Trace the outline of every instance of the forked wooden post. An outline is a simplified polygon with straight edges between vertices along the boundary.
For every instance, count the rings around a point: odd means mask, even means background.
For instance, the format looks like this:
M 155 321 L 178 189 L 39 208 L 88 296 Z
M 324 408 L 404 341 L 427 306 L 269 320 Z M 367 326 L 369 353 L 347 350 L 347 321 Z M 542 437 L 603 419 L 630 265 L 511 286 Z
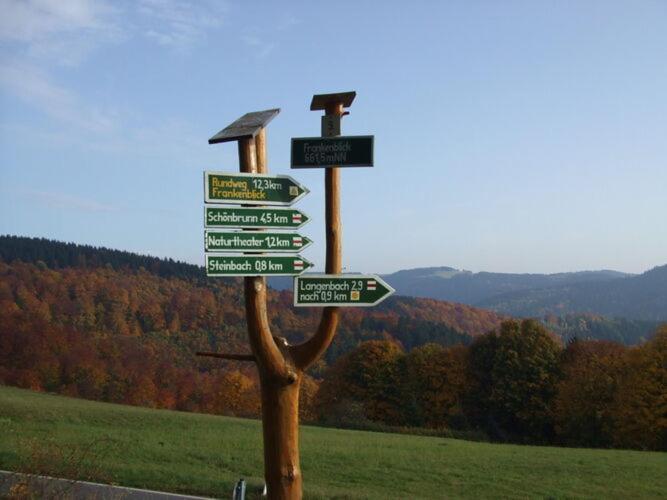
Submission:
M 244 277 L 246 319 L 252 355 L 220 354 L 214 356 L 226 359 L 254 360 L 258 368 L 261 390 L 265 480 L 269 499 L 299 500 L 302 496 L 302 480 L 299 458 L 299 390 L 304 372 L 323 354 L 333 339 L 338 323 L 339 307 L 325 307 L 317 330 L 313 336 L 302 344 L 291 346 L 285 339 L 272 337 L 267 314 L 267 290 L 265 277 Z M 265 125 L 280 110 L 269 110 L 264 112 L 249 113 L 213 137 L 209 143 L 237 140 L 241 173 L 268 174 Z M 342 266 L 342 249 L 340 211 L 340 174 L 338 168 L 327 168 L 325 175 L 326 274 L 340 274 Z M 339 135 L 339 118 L 344 115 L 343 108 L 349 106 L 354 98 L 354 93 L 314 96 L 311 110 L 325 109 L 328 122 L 323 118 L 322 131 L 324 136 Z M 211 355 L 214 353 L 198 353 L 202 355 Z

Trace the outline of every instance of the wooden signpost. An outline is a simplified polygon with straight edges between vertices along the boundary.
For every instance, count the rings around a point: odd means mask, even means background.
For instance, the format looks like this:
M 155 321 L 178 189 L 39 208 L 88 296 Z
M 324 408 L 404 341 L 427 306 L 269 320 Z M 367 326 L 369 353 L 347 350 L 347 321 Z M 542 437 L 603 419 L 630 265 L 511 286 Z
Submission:
M 290 345 L 286 339 L 272 336 L 268 320 L 266 275 L 276 274 L 299 275 L 312 264 L 297 255 L 264 256 L 257 253 L 277 251 L 277 242 L 289 241 L 284 250 L 289 252 L 302 250 L 306 239 L 297 234 L 260 232 L 264 229 L 296 229 L 309 218 L 297 210 L 256 207 L 223 208 L 207 206 L 205 210 L 205 226 L 211 228 L 241 228 L 247 231 L 234 233 L 209 230 L 206 235 L 206 251 L 244 253 L 233 255 L 207 254 L 207 276 L 244 276 L 245 308 L 251 354 L 225 353 L 196 353 L 201 355 L 256 363 L 260 380 L 264 450 L 264 471 L 268 498 L 296 500 L 302 497 L 302 481 L 299 458 L 298 419 L 299 388 L 305 371 L 319 359 L 333 340 L 339 320 L 339 305 L 362 305 L 373 305 L 394 291 L 376 276 L 341 276 L 342 250 L 340 211 L 340 165 L 372 166 L 372 137 L 326 140 L 340 134 L 340 119 L 355 98 L 356 92 L 345 93 L 314 95 L 310 109 L 326 111 L 322 121 L 322 138 L 308 139 L 300 151 L 308 153 L 293 168 L 324 167 L 325 186 L 326 274 L 303 278 L 304 288 L 321 290 L 317 295 L 303 296 L 295 301 L 304 306 L 324 306 L 317 329 L 309 339 L 299 345 Z M 240 173 L 205 172 L 205 202 L 212 203 L 255 205 L 290 205 L 309 192 L 289 176 L 268 176 L 265 126 L 280 112 L 274 109 L 246 114 L 211 138 L 209 144 L 238 140 Z M 351 293 L 344 297 L 327 293 L 325 289 L 348 287 L 359 287 L 359 294 Z

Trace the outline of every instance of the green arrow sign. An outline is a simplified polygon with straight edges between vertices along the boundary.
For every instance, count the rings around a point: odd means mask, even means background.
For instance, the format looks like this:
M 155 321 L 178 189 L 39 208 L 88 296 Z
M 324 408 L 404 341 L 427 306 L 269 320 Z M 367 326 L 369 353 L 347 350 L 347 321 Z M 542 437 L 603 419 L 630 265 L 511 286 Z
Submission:
M 247 276 L 286 275 L 297 275 L 302 273 L 313 264 L 298 255 L 292 256 L 221 256 L 206 254 L 206 268 L 207 276 L 214 277 Z
M 225 232 L 208 230 L 205 234 L 205 250 L 208 252 L 250 252 L 256 251 L 277 252 L 287 252 L 296 253 L 300 251 L 311 244 L 313 241 L 296 233 L 260 232 Z
M 338 136 L 332 137 L 292 138 L 291 143 L 291 168 L 334 167 L 373 167 L 374 136 Z
M 309 221 L 309 217 L 301 211 L 288 208 L 256 208 L 234 207 L 223 207 L 205 206 L 205 227 L 216 228 L 251 228 L 286 229 L 295 229 L 299 228 Z
M 321 274 L 310 274 L 294 278 L 294 305 L 304 307 L 313 306 L 335 306 L 368 307 L 376 305 L 396 291 L 389 285 L 376 275 L 348 274 L 333 275 Z
M 268 205 L 291 205 L 310 191 L 289 176 L 274 176 L 255 174 L 212 172 L 204 172 L 205 202 L 212 203 Z

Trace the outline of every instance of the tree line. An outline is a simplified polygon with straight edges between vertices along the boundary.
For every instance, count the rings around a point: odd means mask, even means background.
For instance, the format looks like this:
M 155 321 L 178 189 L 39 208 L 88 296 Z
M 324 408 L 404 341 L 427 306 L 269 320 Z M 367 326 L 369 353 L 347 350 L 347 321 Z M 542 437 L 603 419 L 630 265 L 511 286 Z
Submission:
M 326 373 L 316 397 L 316 417 L 324 423 L 360 426 L 376 423 L 397 427 L 423 427 L 442 430 L 477 431 L 495 441 L 594 447 L 618 447 L 667 451 L 667 325 L 661 326 L 650 340 L 640 346 L 630 347 L 608 341 L 572 339 L 564 348 L 539 322 L 532 320 L 506 320 L 498 330 L 477 338 L 468 346 L 424 345 L 407 352 L 395 341 L 367 341 L 335 362 Z
M 490 312 L 434 300 L 392 297 L 379 307 L 368 310 L 345 310 L 334 345 L 305 381 L 301 406 L 303 419 L 335 425 L 379 425 L 479 432 L 492 439 L 537 443 L 665 449 L 666 362 L 664 330 L 639 347 L 629 348 L 615 343 L 572 340 L 564 347 L 541 324 L 508 322 Z M 145 269 L 108 265 L 51 268 L 44 262 L 3 262 L 0 258 L 0 383 L 100 400 L 162 408 L 257 417 L 259 410 L 257 379 L 253 365 L 193 357 L 196 351 L 249 352 L 239 280 L 211 280 L 199 282 L 175 276 L 163 277 Z M 273 333 L 299 343 L 317 327 L 317 310 L 292 308 L 290 292 L 271 292 L 268 302 Z
M 175 276 L 162 277 L 140 266 L 136 270 L 126 266 L 117 268 L 110 264 L 51 268 L 42 260 L 33 263 L 15 260 L 10 263 L 0 261 L 0 383 L 99 400 L 161 408 L 252 416 L 258 415 L 257 383 L 254 365 L 194 357 L 197 351 L 249 353 L 240 280 L 211 280 L 201 283 Z M 368 313 L 352 310 L 343 314 L 337 338 L 326 356 L 312 371 L 313 378 L 306 379 L 302 407 L 306 415 L 319 378 L 330 364 L 364 340 L 391 339 L 402 342 L 470 343 L 472 337 L 499 323 L 498 315 L 463 306 L 424 300 L 405 299 Z M 315 330 L 319 318 L 315 309 L 293 309 L 291 293 L 272 291 L 269 296 L 270 320 L 274 334 L 298 343 Z M 413 335 L 417 326 L 408 327 L 416 317 L 421 333 Z

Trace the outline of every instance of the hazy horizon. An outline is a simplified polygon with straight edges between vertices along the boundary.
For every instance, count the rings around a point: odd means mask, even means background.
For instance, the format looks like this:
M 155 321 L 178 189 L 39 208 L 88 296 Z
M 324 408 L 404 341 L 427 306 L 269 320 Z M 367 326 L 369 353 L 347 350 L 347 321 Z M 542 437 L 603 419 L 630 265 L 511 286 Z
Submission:
M 268 126 L 269 172 L 290 175 L 312 191 L 295 206 L 313 218 L 301 231 L 315 243 L 302 254 L 321 271 L 324 265 L 323 171 L 289 169 L 289 138 L 319 135 L 321 113 L 308 111 L 312 94 L 356 90 L 358 95 L 342 125 L 343 135 L 375 135 L 375 167 L 342 170 L 343 265 L 346 272 L 390 273 L 403 269 L 446 266 L 478 272 L 551 273 L 606 269 L 637 274 L 667 262 L 667 195 L 667 29 L 667 3 L 647 0 L 639 2 L 456 2 L 419 4 L 338 2 L 336 12 L 346 12 L 344 22 L 334 21 L 329 5 L 306 2 L 247 4 L 233 2 L 48 0 L 0 3 L 0 233 L 36 236 L 120 249 L 203 264 L 203 170 L 238 171 L 236 144 L 208 145 L 206 140 L 246 112 L 279 107 L 282 111 Z

